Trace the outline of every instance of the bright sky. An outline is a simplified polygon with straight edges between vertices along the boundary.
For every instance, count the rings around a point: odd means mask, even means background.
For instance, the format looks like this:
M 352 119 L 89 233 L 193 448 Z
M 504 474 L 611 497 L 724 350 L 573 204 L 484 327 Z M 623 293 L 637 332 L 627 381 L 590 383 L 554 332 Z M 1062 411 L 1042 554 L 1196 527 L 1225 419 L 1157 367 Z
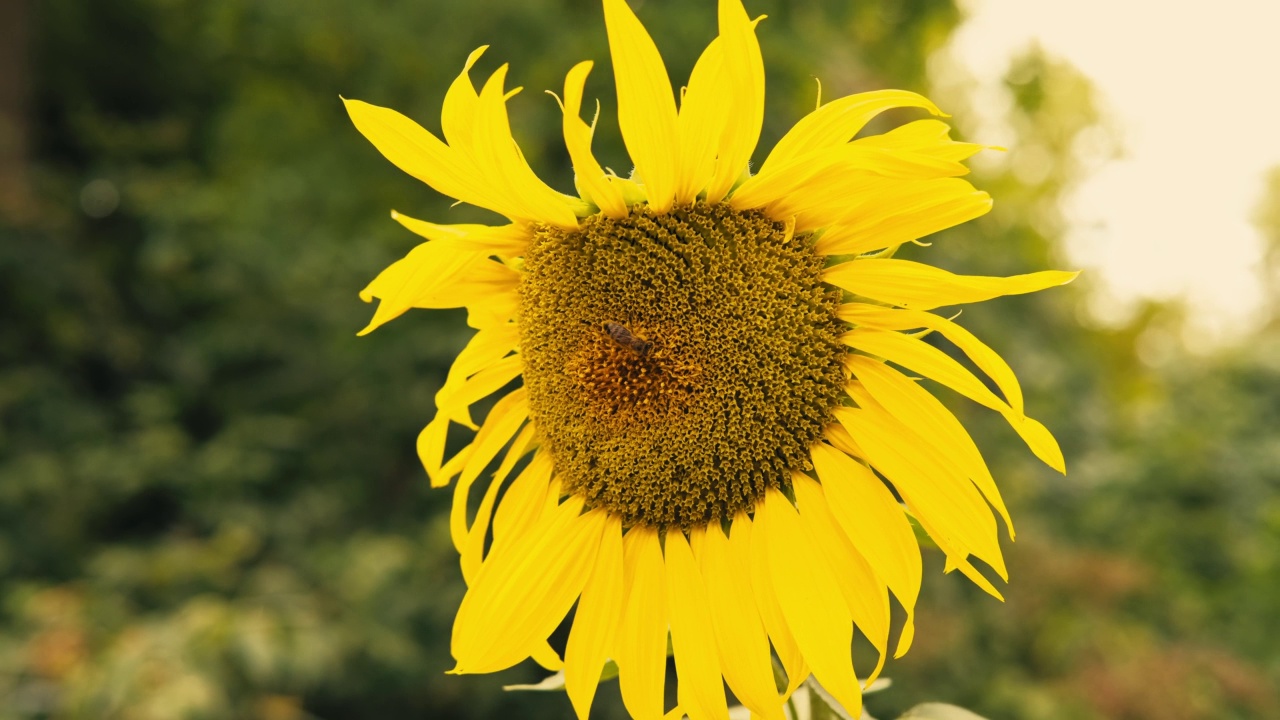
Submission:
M 1106 316 L 1140 298 L 1185 295 L 1193 306 L 1193 325 L 1223 341 L 1247 329 L 1256 320 L 1261 298 L 1258 269 L 1262 240 L 1249 219 L 1262 194 L 1265 170 L 1280 164 L 1280 84 L 1280 2 L 1273 0 L 1216 0 L 1212 3 L 1164 0 L 963 0 L 971 15 L 954 39 L 950 54 L 992 91 L 1012 57 L 1037 41 L 1052 55 L 1067 60 L 1091 78 L 1101 92 L 1103 104 L 1121 131 L 1124 156 L 1096 170 L 1064 204 L 1073 227 L 1068 238 L 1069 260 L 1099 277 L 1104 290 L 1095 303 Z M 1014 145 L 1013 138 L 982 135 L 983 143 Z M 992 124 L 993 133 L 1008 132 Z

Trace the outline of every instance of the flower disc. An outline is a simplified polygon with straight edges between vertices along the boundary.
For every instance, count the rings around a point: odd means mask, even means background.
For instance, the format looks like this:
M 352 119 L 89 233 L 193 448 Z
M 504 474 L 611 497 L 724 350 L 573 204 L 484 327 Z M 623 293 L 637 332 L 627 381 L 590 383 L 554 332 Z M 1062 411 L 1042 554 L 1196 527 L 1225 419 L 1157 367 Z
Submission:
M 526 255 L 520 294 L 521 345 L 531 412 L 567 490 L 635 525 L 693 527 L 752 508 L 767 489 L 788 485 L 791 471 L 809 468 L 809 446 L 822 437 L 844 382 L 838 294 L 821 284 L 823 261 L 809 236 L 795 236 L 760 212 L 698 203 L 659 214 L 639 205 L 618 221 L 597 214 L 572 231 L 545 226 L 538 229 Z

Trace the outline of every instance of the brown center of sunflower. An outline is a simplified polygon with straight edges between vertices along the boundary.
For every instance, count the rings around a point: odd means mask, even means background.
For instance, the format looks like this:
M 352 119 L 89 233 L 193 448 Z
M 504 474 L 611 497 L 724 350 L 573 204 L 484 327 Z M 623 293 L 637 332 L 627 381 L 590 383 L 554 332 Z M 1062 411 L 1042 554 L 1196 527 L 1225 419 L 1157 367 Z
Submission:
M 521 288 L 521 345 L 531 412 L 566 489 L 636 525 L 694 527 L 750 509 L 768 488 L 788 485 L 791 471 L 809 468 L 808 449 L 829 423 L 843 385 L 841 327 L 835 315 L 840 296 L 821 284 L 822 261 L 809 236 L 790 237 L 783 226 L 756 212 L 738 212 L 725 205 L 693 204 L 659 215 L 640 205 L 620 221 L 593 215 L 576 232 L 540 227 L 527 251 Z

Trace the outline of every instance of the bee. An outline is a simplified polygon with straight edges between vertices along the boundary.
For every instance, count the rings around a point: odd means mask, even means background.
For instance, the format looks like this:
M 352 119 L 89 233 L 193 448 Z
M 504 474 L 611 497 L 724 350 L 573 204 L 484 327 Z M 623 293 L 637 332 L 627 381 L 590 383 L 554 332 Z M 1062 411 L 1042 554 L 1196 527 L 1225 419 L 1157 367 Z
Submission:
M 612 322 L 605 322 L 604 328 L 609 337 L 617 344 L 634 352 L 641 357 L 647 357 L 652 349 L 652 343 L 637 335 L 623 325 Z

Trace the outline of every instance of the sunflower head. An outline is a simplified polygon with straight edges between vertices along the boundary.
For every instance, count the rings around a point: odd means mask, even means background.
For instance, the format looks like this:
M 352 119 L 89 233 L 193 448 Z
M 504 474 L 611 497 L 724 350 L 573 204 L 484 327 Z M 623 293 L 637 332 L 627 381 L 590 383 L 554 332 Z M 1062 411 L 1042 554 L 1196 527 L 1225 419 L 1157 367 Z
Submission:
M 456 672 L 493 672 L 530 658 L 563 673 L 578 716 L 586 718 L 604 661 L 617 662 L 624 703 L 635 718 L 662 718 L 668 636 L 677 669 L 679 710 L 693 718 L 728 718 L 724 684 L 756 715 L 780 720 L 784 699 L 811 675 L 856 716 L 861 687 L 849 654 L 856 627 L 881 653 L 876 675 L 889 651 L 891 597 L 907 611 L 895 652 L 910 645 L 922 566 L 909 516 L 931 536 L 955 568 L 999 598 L 973 557 L 1005 578 L 995 514 L 1013 529 L 989 469 L 963 426 L 914 376 L 923 376 L 1001 414 L 1041 459 L 1061 471 L 1063 458 L 1048 430 L 1025 414 L 1020 385 L 998 353 L 933 309 L 1059 286 L 1075 274 L 1047 271 L 1006 278 L 965 276 L 891 256 L 900 245 L 982 215 L 992 201 L 966 181 L 964 161 L 982 147 L 951 140 L 946 124 L 930 117 L 880 135 L 857 137 L 871 118 L 892 107 L 943 115 L 928 99 L 907 91 L 881 90 L 838 98 L 800 119 L 751 173 L 764 110 L 764 74 L 754 21 L 737 0 L 719 0 L 719 34 L 700 55 L 678 104 L 658 50 L 624 0 L 603 0 L 622 134 L 636 170 L 626 179 L 605 171 L 590 151 L 593 129 L 580 115 L 589 61 L 569 70 L 561 102 L 564 138 L 575 172 L 576 196 L 560 193 L 539 180 L 510 135 L 504 65 L 477 90 L 469 73 L 484 48 L 473 53 L 443 99 L 442 140 L 393 110 L 347 100 L 355 126 L 394 164 L 449 197 L 503 214 L 506 226 L 443 225 L 392 214 L 425 241 L 371 282 L 361 297 L 380 302 L 366 333 L 411 308 L 465 307 L 475 332 L 436 397 L 437 413 L 419 437 L 419 452 L 434 485 L 455 484 L 451 529 L 468 589 L 452 630 Z M 451 422 L 476 429 L 474 440 L 445 460 L 445 439 Z M 923 336 L 943 338 L 989 378 L 987 383 Z M 469 408 L 520 379 L 476 426 Z M 568 645 L 552 649 L 546 639 L 576 606 Z M 487 484 L 474 517 L 468 510 L 472 487 L 485 475 Z M 774 686 L 773 654 L 787 674 L 786 687 Z
M 840 342 L 839 293 L 822 283 L 823 262 L 809 236 L 796 237 L 784 224 L 756 211 L 736 211 L 726 205 L 695 202 L 661 214 L 639 204 L 621 219 L 593 216 L 574 231 L 545 227 L 536 232 L 526 254 L 521 288 L 520 342 L 531 415 L 568 491 L 620 517 L 626 525 L 690 528 L 724 520 L 752 507 L 767 489 L 789 486 L 792 469 L 809 469 L 808 447 L 821 438 L 843 391 L 845 346 Z

